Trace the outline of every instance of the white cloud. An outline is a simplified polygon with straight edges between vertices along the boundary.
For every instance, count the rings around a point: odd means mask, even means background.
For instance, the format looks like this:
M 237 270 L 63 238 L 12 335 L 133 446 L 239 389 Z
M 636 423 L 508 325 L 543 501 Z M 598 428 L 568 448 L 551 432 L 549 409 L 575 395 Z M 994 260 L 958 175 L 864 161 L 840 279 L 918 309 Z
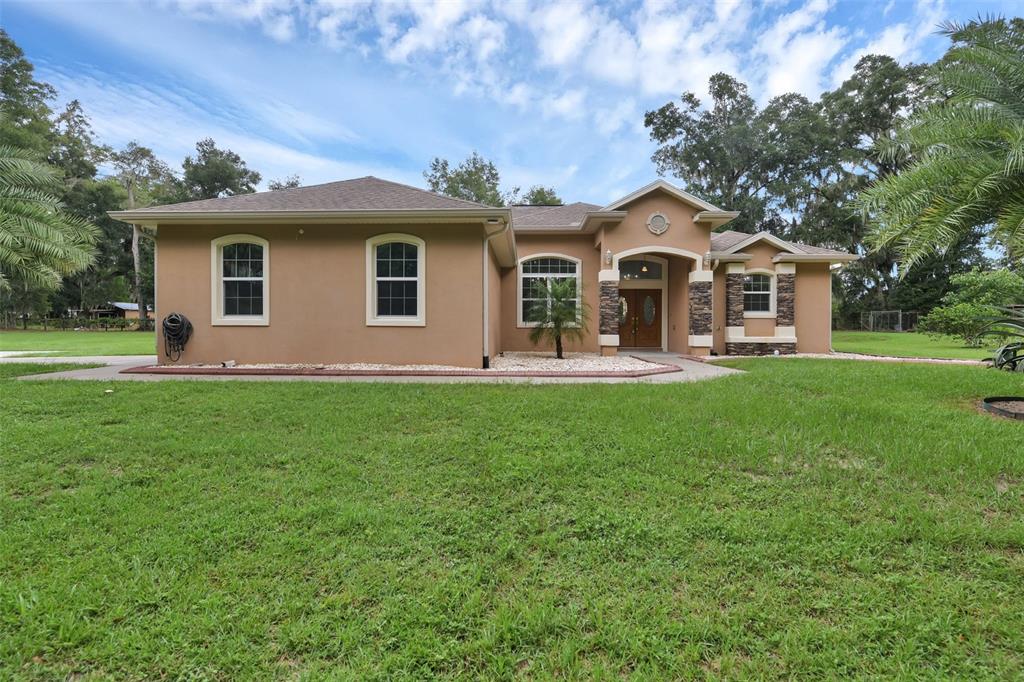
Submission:
M 539 60 L 541 64 L 551 66 L 563 66 L 577 58 L 593 35 L 601 18 L 599 13 L 584 4 L 576 2 L 554 2 L 537 12 L 530 19 L 539 52 Z
M 946 15 L 945 3 L 941 0 L 918 0 L 914 7 L 914 16 L 912 22 L 903 22 L 887 26 L 877 37 L 866 45 L 854 51 L 834 68 L 831 75 L 831 85 L 837 87 L 852 74 L 858 61 L 863 57 L 870 54 L 882 54 L 890 56 L 901 62 L 913 61 L 921 58 L 920 49 Z M 885 12 L 887 15 L 890 9 L 888 5 Z
M 761 58 L 758 70 L 763 80 L 762 92 L 766 98 L 789 92 L 796 92 L 815 98 L 826 88 L 824 74 L 832 60 L 840 53 L 847 41 L 844 30 L 838 26 L 828 27 L 824 17 L 831 8 L 829 0 L 809 0 L 804 6 L 778 18 L 768 30 L 762 33 L 755 47 L 755 51 Z
M 594 121 L 597 129 L 602 135 L 609 136 L 615 133 L 632 122 L 634 127 L 638 127 L 641 121 L 641 117 L 634 98 L 627 98 L 611 106 L 596 109 L 594 113 Z
M 585 97 L 584 91 L 580 89 L 575 89 L 567 91 L 560 95 L 546 97 L 542 102 L 542 110 L 547 117 L 557 116 L 571 121 L 580 119 L 584 114 L 583 105 Z
M 389 60 L 403 62 L 415 53 L 421 51 L 433 51 L 447 44 L 452 29 L 463 17 L 469 9 L 467 3 L 462 0 L 417 0 L 408 6 L 416 22 L 385 50 L 385 54 Z

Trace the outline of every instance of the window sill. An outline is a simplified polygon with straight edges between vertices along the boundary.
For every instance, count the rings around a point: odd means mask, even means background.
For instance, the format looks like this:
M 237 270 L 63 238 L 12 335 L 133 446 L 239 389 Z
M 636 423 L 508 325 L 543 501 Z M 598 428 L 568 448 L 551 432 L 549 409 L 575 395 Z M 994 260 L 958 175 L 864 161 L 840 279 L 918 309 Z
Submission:
M 211 322 L 211 326 L 269 326 L 269 319 L 265 318 L 248 318 L 242 317 L 236 318 L 227 317 L 223 318 L 214 318 Z
M 744 318 L 757 319 L 774 319 L 778 316 L 776 312 L 744 312 Z
M 381 326 L 404 327 L 426 327 L 424 318 L 371 318 L 366 321 L 366 326 Z

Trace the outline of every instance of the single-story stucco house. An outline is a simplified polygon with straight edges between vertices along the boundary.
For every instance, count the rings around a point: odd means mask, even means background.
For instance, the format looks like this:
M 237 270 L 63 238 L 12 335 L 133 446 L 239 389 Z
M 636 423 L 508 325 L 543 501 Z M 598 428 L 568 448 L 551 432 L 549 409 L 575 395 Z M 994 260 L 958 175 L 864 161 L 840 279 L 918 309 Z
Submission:
M 660 179 L 605 206 L 582 203 L 553 206 L 490 207 L 367 176 L 333 183 L 110 213 L 111 217 L 142 226 L 156 241 L 156 310 L 187 315 L 195 329 L 179 363 L 341 363 L 440 364 L 480 368 L 499 352 L 535 350 L 528 338 L 530 308 L 546 303 L 533 297 L 536 279 L 574 278 L 582 301 L 593 313 L 584 339 L 568 349 L 609 354 L 628 348 L 658 349 L 683 354 L 725 354 L 829 352 L 831 336 L 831 269 L 856 258 L 853 254 L 784 241 L 767 233 L 751 235 L 722 229 L 739 214 L 720 209 Z

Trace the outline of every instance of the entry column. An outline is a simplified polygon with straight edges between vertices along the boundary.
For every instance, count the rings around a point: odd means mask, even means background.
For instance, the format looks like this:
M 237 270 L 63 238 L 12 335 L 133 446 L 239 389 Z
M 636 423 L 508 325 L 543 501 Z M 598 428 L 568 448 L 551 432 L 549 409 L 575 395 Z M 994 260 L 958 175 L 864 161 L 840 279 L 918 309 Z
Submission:
M 599 347 L 602 355 L 614 355 L 618 352 L 619 342 L 619 289 L 618 285 L 620 276 L 618 268 L 599 271 Z
M 689 317 L 689 332 L 688 343 L 691 353 L 700 354 L 709 354 L 713 344 L 712 340 L 713 292 L 713 272 L 705 270 L 694 270 L 689 273 L 688 291 Z

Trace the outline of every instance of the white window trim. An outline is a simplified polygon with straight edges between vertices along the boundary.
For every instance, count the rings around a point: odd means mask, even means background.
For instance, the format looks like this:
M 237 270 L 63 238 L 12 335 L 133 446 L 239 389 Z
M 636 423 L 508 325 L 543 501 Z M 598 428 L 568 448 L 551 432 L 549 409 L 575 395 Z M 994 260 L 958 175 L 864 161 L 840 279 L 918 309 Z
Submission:
M 744 310 L 744 318 L 751 319 L 773 319 L 777 317 L 776 306 L 776 274 L 773 270 L 761 268 L 745 269 L 744 276 L 757 274 L 769 276 L 770 282 L 769 303 L 770 307 L 770 311 L 748 311 Z M 744 288 L 743 295 L 747 293 Z
M 419 327 L 426 326 L 426 299 L 425 240 L 410 234 L 400 233 L 386 233 L 369 238 L 366 242 L 366 326 L 396 326 Z M 417 316 L 378 316 L 376 311 L 377 299 L 377 284 L 375 251 L 377 246 L 393 242 L 402 242 L 417 245 Z
M 235 234 L 219 237 L 211 241 L 211 326 L 269 326 L 270 318 L 270 256 L 269 242 L 265 239 L 249 234 Z M 258 316 L 223 315 L 224 299 L 223 261 L 222 254 L 224 245 L 246 243 L 260 245 L 263 249 L 263 278 L 254 278 L 263 280 L 263 314 Z
M 517 328 L 532 328 L 538 326 L 536 322 L 523 321 L 523 301 L 522 288 L 524 276 L 522 267 L 525 262 L 540 258 L 558 258 L 574 262 L 576 266 L 576 276 L 577 306 L 582 306 L 582 284 L 583 280 L 582 273 L 582 260 L 562 253 L 545 252 L 532 254 L 520 258 L 517 264 L 517 292 L 516 296 L 517 304 Z

